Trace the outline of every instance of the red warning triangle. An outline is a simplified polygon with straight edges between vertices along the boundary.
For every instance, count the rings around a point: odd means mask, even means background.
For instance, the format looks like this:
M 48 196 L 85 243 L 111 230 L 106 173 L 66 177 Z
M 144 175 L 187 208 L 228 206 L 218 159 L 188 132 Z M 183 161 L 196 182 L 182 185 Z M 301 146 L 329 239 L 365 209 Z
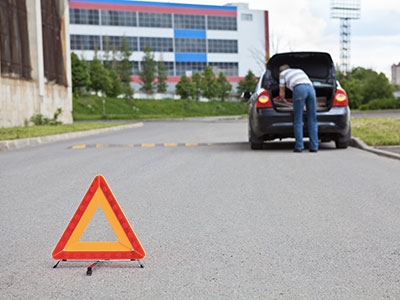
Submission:
M 102 175 L 96 176 L 78 208 L 67 227 L 52 254 L 53 258 L 59 260 L 92 260 L 131 259 L 143 259 L 145 256 L 145 252 L 136 236 L 123 212 L 105 180 Z M 119 242 L 112 241 L 100 242 L 81 242 L 80 239 L 93 216 L 99 206 L 100 206 L 108 220 Z

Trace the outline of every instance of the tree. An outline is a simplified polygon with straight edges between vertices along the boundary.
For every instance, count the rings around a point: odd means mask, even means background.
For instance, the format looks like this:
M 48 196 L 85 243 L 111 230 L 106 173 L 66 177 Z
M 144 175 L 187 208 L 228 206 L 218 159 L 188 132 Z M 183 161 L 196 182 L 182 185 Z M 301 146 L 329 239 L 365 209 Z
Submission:
M 166 74 L 167 68 L 161 56 L 160 59 L 160 60 L 157 64 L 157 78 L 158 80 L 156 86 L 157 84 L 157 92 L 160 93 L 165 93 L 167 89 L 167 85 L 165 81 L 166 81 L 167 77 Z
M 109 70 L 109 74 L 111 81 L 111 88 L 107 91 L 106 92 L 107 96 L 112 97 L 116 97 L 120 95 L 120 94 L 124 92 L 123 89 L 122 83 L 120 79 L 119 74 L 114 70 Z
M 366 69 L 361 67 L 357 67 L 345 75 L 341 73 L 338 73 L 338 79 L 341 85 L 345 90 L 349 100 L 349 104 L 351 108 L 358 108 L 361 104 L 366 104 L 372 100 L 377 99 L 393 98 L 393 90 L 391 85 L 385 74 L 377 72 L 371 69 Z
M 74 53 L 72 51 L 71 56 L 71 62 L 72 84 L 72 88 L 74 93 L 77 92 L 82 88 L 89 88 L 90 84 L 90 78 L 88 66 L 86 61 L 84 60 L 80 60 L 78 56 Z
M 122 83 L 122 91 L 125 95 L 126 98 L 132 98 L 133 93 L 133 89 L 130 85 L 132 72 L 133 63 L 129 60 L 132 53 L 130 50 L 128 41 L 127 40 L 126 36 L 123 36 L 120 51 L 121 60 L 119 62 L 119 73 L 120 79 Z
M 186 75 L 182 75 L 179 82 L 176 85 L 176 94 L 178 94 L 182 99 L 186 99 L 193 98 L 194 94 L 194 90 L 195 88 L 193 84 L 190 79 Z
M 111 68 L 110 50 L 110 40 L 109 36 L 105 36 L 104 38 L 103 49 L 103 64 L 106 69 L 110 70 Z
M 211 100 L 217 96 L 217 83 L 214 72 L 210 66 L 207 66 L 204 70 L 202 76 L 202 78 L 200 88 L 204 97 Z
M 118 54 L 117 53 L 118 51 L 115 45 L 113 45 L 112 48 L 112 55 L 111 66 L 110 66 L 112 70 L 119 72 L 119 63 L 117 58 Z
M 241 97 L 242 93 L 246 91 L 253 92 L 254 92 L 255 89 L 257 84 L 257 80 L 254 74 L 250 69 L 247 74 L 244 79 L 244 80 L 239 81 L 237 88 L 237 96 L 240 97 Z
M 152 50 L 147 44 L 144 49 L 144 55 L 142 61 L 142 66 L 140 74 L 140 79 L 142 83 L 141 91 L 143 91 L 147 93 L 152 93 L 154 89 L 153 82 L 155 78 L 156 67 L 156 63 L 154 59 L 154 53 L 153 55 Z
M 118 97 L 123 91 L 122 83 L 120 76 L 118 72 L 118 62 L 116 58 L 116 49 L 113 44 L 112 53 L 110 56 L 110 40 L 109 36 L 104 36 L 103 53 L 104 51 L 103 60 L 103 65 L 109 72 L 111 83 L 111 88 L 106 91 L 107 96 L 112 97 Z
M 221 102 L 225 101 L 226 98 L 229 94 L 232 89 L 232 86 L 227 79 L 223 72 L 220 72 L 218 76 L 217 83 L 217 95 Z
M 90 64 L 90 73 L 91 83 L 90 88 L 96 92 L 97 95 L 99 91 L 101 91 L 105 93 L 109 93 L 112 88 L 112 82 L 109 74 L 109 70 L 105 69 L 100 60 L 96 57 L 95 57 Z
M 194 98 L 197 102 L 199 100 L 201 93 L 201 81 L 202 77 L 200 73 L 196 73 L 192 75 L 192 82 L 194 86 Z

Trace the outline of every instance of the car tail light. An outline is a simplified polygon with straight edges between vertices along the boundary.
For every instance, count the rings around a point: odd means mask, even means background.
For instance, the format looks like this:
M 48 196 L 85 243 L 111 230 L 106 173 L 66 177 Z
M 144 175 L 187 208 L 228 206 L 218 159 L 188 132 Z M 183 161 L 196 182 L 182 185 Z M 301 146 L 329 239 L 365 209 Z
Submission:
M 257 98 L 256 103 L 256 108 L 261 108 L 272 107 L 272 103 L 271 101 L 267 90 L 265 90 L 261 92 Z
M 337 91 L 335 95 L 334 101 L 332 106 L 348 106 L 348 99 L 345 91 L 341 89 L 337 89 Z

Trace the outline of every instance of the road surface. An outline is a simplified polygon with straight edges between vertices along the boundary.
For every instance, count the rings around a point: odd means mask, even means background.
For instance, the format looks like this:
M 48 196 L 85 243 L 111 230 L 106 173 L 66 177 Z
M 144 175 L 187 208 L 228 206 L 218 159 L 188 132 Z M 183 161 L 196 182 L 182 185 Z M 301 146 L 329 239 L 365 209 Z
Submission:
M 318 153 L 292 153 L 293 142 L 269 143 L 262 151 L 251 151 L 247 143 L 247 125 L 245 120 L 228 121 L 198 121 L 146 122 L 144 127 L 37 147 L 0 153 L 0 188 L 1 202 L 0 235 L 0 299 L 400 299 L 400 161 L 377 156 L 354 148 L 336 150 L 333 143 L 323 145 Z M 105 177 L 147 253 L 142 270 L 135 262 L 104 263 L 94 268 L 92 277 L 86 276 L 87 262 L 64 262 L 55 270 L 51 254 L 94 177 L 99 174 Z M 81 240 L 116 240 L 100 209 L 98 210 Z

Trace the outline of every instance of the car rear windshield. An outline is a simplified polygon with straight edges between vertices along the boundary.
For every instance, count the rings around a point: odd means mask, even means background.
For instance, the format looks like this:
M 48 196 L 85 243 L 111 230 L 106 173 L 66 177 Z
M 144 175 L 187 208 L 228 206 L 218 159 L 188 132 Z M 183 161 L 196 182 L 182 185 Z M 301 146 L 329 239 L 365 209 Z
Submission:
M 284 55 L 276 57 L 271 64 L 267 65 L 271 69 L 272 76 L 275 80 L 279 80 L 279 67 L 284 64 L 288 64 L 292 68 L 298 68 L 304 70 L 309 77 L 315 79 L 327 79 L 330 75 L 333 67 L 332 62 L 328 56 L 322 55 L 316 55 L 309 53 L 298 53 L 295 55 Z

